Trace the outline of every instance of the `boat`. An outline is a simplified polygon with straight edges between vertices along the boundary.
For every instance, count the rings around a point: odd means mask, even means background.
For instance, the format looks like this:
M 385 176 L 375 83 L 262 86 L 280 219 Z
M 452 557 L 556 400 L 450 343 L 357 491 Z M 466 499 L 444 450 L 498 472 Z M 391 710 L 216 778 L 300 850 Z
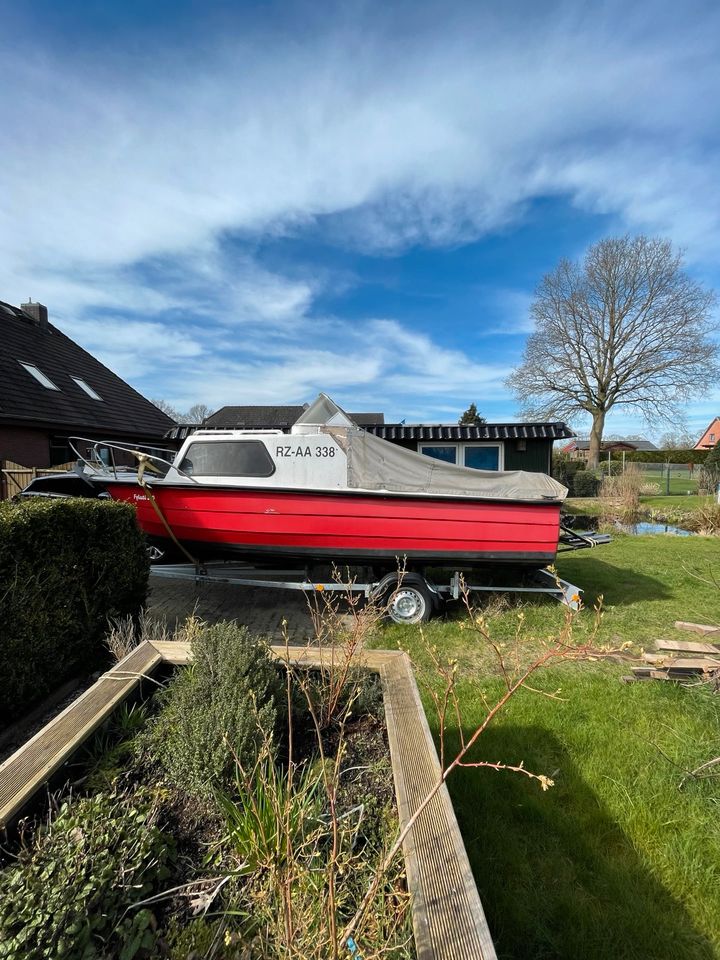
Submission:
M 72 482 L 91 496 L 103 495 L 135 505 L 139 523 L 158 551 L 181 550 L 197 560 L 248 560 L 268 564 L 295 561 L 370 565 L 379 570 L 396 569 L 399 561 L 414 570 L 436 565 L 459 568 L 503 565 L 539 569 L 555 561 L 560 533 L 560 513 L 567 489 L 545 473 L 484 471 L 449 464 L 400 447 L 364 431 L 326 394 L 319 395 L 288 433 L 272 430 L 197 430 L 186 439 L 172 462 L 116 444 L 95 444 L 94 456 L 84 457 Z M 136 465 L 131 469 L 102 461 L 103 448 L 135 453 Z M 56 476 L 32 482 L 28 494 L 63 492 Z

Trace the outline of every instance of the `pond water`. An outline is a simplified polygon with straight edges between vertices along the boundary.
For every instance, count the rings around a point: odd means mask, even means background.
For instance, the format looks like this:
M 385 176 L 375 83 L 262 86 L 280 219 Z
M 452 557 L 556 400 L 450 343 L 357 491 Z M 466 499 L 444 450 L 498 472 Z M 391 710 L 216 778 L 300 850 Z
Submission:
M 681 536 L 693 536 L 695 533 L 677 526 L 665 523 L 643 521 L 632 524 L 626 524 L 618 523 L 617 526 L 624 532 L 631 535 L 666 534 Z

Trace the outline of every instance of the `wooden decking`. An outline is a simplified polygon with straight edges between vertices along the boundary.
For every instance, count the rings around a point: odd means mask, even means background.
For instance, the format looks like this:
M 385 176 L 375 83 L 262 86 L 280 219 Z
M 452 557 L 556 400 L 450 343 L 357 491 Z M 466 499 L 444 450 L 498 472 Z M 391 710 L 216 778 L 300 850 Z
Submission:
M 443 785 L 410 831 L 403 847 L 409 891 L 412 895 L 413 922 L 418 960 L 496 960 L 496 955 L 447 788 Z M 144 642 L 101 678 L 0 767 L 0 826 L 7 824 L 43 784 L 141 681 L 163 662 L 180 665 L 189 662 L 191 653 L 188 643 L 170 642 L 156 643 Z M 385 712 L 400 823 L 403 827 L 440 777 L 439 761 L 420 700 L 409 658 L 403 653 L 391 651 L 364 651 L 357 657 L 357 665 L 379 673 L 383 684 Z M 327 666 L 337 654 L 330 648 L 289 648 L 291 664 L 310 667 Z M 271 648 L 278 659 L 285 660 L 287 648 L 278 646 Z

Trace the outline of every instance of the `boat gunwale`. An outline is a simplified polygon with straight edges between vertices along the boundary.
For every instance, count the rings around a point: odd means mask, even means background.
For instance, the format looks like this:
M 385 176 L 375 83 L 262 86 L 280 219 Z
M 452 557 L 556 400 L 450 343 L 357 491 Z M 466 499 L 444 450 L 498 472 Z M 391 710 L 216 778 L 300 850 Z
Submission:
M 204 490 L 231 493 L 247 491 L 261 493 L 293 493 L 302 495 L 323 497 L 338 496 L 377 497 L 387 499 L 423 499 L 429 501 L 523 505 L 550 507 L 563 505 L 565 498 L 524 499 L 433 493 L 422 491 L 403 491 L 371 490 L 364 488 L 322 488 L 239 485 L 230 486 L 222 483 L 211 483 L 152 480 L 145 479 L 144 483 L 153 491 L 165 489 L 195 491 Z M 89 476 L 84 477 L 91 483 L 106 485 L 139 485 L 135 476 L 117 477 L 97 475 Z

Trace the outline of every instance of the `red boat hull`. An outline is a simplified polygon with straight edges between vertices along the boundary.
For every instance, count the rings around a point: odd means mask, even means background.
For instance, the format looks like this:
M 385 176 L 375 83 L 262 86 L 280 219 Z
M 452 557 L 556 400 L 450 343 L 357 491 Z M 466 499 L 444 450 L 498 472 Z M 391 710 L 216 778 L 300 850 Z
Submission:
M 264 558 L 332 559 L 358 563 L 394 562 L 399 556 L 424 564 L 467 564 L 507 563 L 539 567 L 555 560 L 560 525 L 560 502 L 528 503 L 356 494 L 335 494 L 254 489 L 156 486 L 152 489 L 155 500 L 178 540 L 200 558 Z M 140 526 L 156 542 L 168 541 L 167 533 L 151 502 L 135 484 L 111 483 L 106 486 L 112 498 L 136 504 Z

